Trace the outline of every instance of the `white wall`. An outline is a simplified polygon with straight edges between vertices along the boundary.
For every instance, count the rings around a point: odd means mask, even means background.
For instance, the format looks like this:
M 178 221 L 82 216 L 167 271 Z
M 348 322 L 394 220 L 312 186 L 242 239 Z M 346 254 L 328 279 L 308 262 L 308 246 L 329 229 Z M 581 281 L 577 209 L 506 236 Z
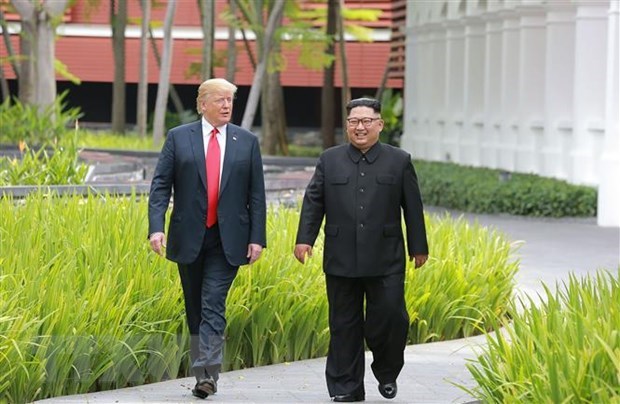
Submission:
M 416 158 L 533 173 L 567 180 L 572 183 L 599 186 L 598 224 L 606 226 L 620 226 L 620 134 L 618 126 L 619 105 L 618 98 L 619 0 L 437 0 L 409 2 L 407 9 L 407 60 L 405 84 L 405 118 L 402 146 Z

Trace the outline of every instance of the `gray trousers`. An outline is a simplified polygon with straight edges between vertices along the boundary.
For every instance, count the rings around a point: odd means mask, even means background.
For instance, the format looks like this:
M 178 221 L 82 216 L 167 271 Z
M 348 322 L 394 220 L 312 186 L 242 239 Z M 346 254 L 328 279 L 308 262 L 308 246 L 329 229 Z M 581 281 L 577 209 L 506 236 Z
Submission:
M 219 229 L 217 225 L 206 230 L 201 251 L 196 261 L 190 265 L 179 264 L 178 266 L 184 297 L 187 320 L 190 332 L 190 356 L 193 373 L 197 380 L 209 377 L 218 380 L 223 358 L 224 338 L 224 332 L 226 327 L 225 304 L 229 289 L 236 276 L 238 268 L 229 264 L 223 252 L 219 235 Z

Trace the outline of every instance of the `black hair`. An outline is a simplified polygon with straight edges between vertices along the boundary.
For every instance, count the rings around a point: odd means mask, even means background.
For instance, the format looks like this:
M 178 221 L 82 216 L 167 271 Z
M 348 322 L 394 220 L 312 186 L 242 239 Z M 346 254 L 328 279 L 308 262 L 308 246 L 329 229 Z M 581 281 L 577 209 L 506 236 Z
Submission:
M 353 108 L 360 107 L 368 107 L 372 109 L 377 113 L 381 114 L 381 104 L 378 100 L 370 98 L 357 98 L 359 99 L 354 99 L 349 102 L 346 106 L 347 113 L 349 114 Z

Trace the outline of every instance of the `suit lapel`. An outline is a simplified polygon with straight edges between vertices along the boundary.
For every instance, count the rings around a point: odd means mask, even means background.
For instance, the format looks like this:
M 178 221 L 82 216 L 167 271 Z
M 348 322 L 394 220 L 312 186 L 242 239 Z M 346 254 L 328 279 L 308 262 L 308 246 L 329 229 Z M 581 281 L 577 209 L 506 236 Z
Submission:
M 220 183 L 220 196 L 225 188 L 231 173 L 232 169 L 233 162 L 235 161 L 238 148 L 237 135 L 235 126 L 231 124 L 228 124 L 227 129 L 226 149 L 225 151 L 224 162 L 222 170 L 222 177 Z
M 197 121 L 195 124 L 190 126 L 189 131 L 189 137 L 194 158 L 199 175 L 201 179 L 202 183 L 206 190 L 207 185 L 206 180 L 206 167 L 204 146 L 201 121 Z

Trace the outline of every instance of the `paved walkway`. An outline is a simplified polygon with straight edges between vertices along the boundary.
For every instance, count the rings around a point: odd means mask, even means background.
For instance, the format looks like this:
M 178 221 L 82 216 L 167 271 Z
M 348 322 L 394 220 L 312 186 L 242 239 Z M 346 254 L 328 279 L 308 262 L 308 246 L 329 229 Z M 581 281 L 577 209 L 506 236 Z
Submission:
M 515 256 L 521 260 L 521 268 L 517 276 L 518 291 L 533 296 L 542 290 L 540 283 L 544 282 L 549 285 L 568 278 L 570 271 L 582 276 L 603 267 L 614 272 L 620 263 L 620 232 L 618 228 L 603 228 L 596 226 L 594 219 L 535 219 L 501 215 L 497 216 L 465 214 L 467 220 L 494 227 L 503 232 L 513 241 L 524 241 Z M 193 378 L 186 378 L 132 388 L 44 400 L 39 402 L 46 403 L 225 403 L 241 402 L 248 403 L 328 403 L 329 399 L 324 380 L 325 358 L 248 369 L 222 373 L 218 387 L 220 392 L 204 401 L 192 397 Z M 475 385 L 465 366 L 467 359 L 474 358 L 477 345 L 484 343 L 484 337 L 479 336 L 474 338 L 411 346 L 406 349 L 405 366 L 398 380 L 399 392 L 395 400 L 385 400 L 379 394 L 369 366 L 371 359 L 367 354 L 366 389 L 366 403 L 464 403 L 474 401 L 467 393 L 452 385 L 456 383 L 471 387 Z M 441 213 L 441 209 L 429 208 L 431 212 Z

